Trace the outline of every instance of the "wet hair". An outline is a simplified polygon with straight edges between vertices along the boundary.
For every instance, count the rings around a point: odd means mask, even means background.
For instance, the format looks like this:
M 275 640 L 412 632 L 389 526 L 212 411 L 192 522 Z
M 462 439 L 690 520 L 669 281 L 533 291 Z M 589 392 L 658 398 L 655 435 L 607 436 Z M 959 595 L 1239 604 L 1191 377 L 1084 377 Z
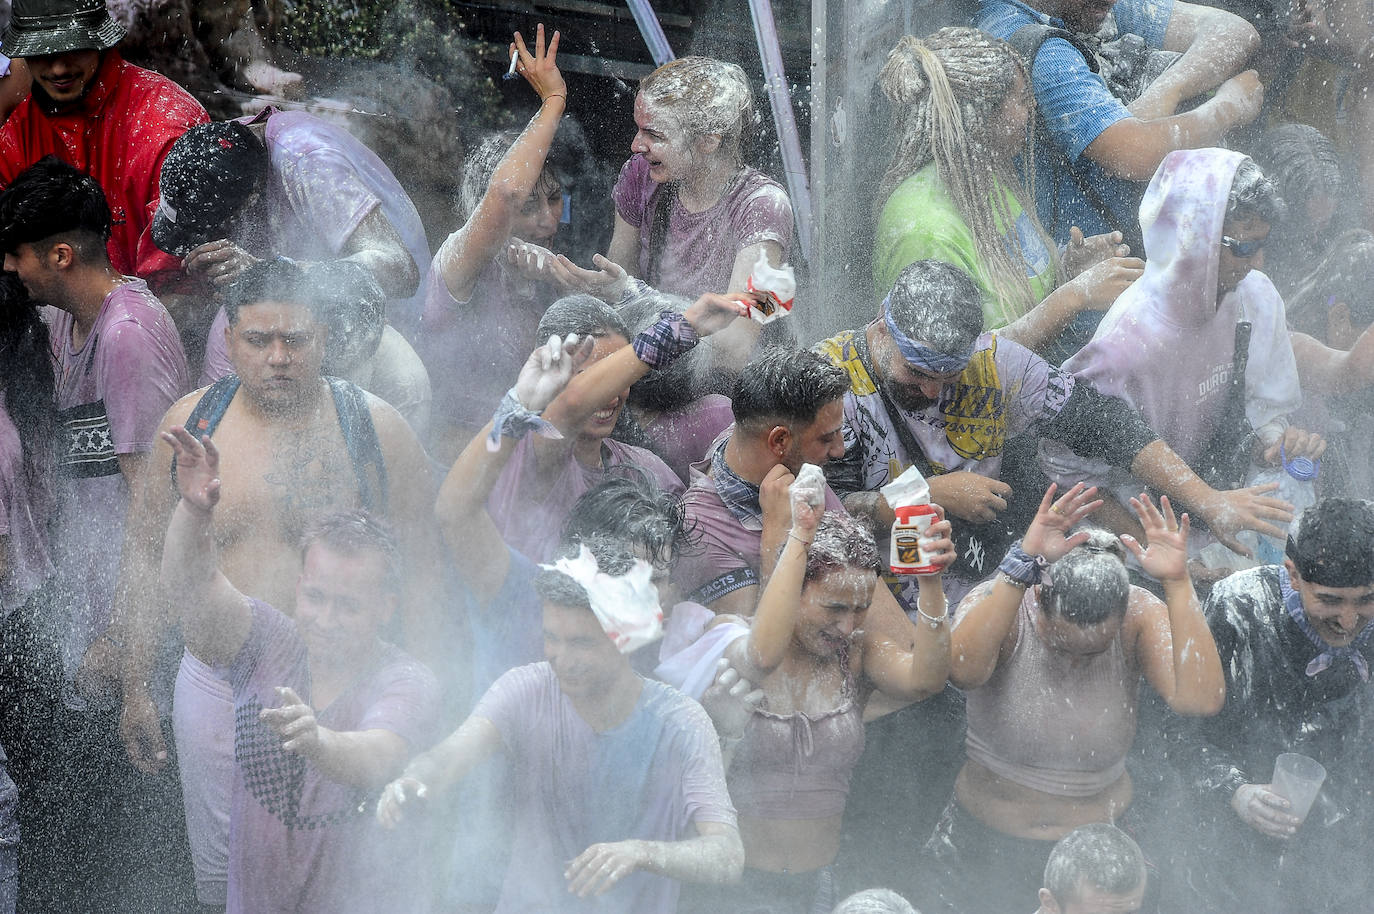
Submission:
M 597 338 L 618 335 L 628 340 L 630 335 L 625 323 L 614 308 L 597 298 L 584 292 L 557 299 L 545 312 L 538 325 L 537 338 L 541 345 L 554 335 L 562 337 L 575 333 L 582 337 L 591 336 Z
M 0 194 L 0 251 L 13 252 L 22 244 L 54 243 L 60 240 L 70 244 L 82 260 L 97 263 L 107 258 L 106 246 L 111 234 L 112 219 L 109 205 L 99 181 L 49 154 L 22 172 Z
M 1051 852 L 1044 873 L 1044 886 L 1061 906 L 1079 901 L 1084 887 L 1090 887 L 1111 895 L 1125 895 L 1138 889 L 1147 877 L 1144 857 L 1137 843 L 1126 833 L 1114 825 L 1102 823 L 1079 826 L 1057 842 Z
M 738 65 L 706 57 L 681 57 L 664 64 L 642 79 L 639 85 L 639 94 L 647 104 L 668 118 L 682 140 L 691 141 L 708 134 L 717 134 L 721 137 L 720 150 L 739 159 L 748 151 L 748 146 L 760 123 L 754 104 L 752 89 L 744 72 Z
M 456 202 L 457 215 L 464 223 L 471 218 L 488 189 L 494 173 L 523 131 L 518 129 L 509 129 L 488 134 L 469 154 L 465 162 Z M 568 190 L 576 170 L 573 152 L 568 142 L 556 135 L 551 144 L 541 172 L 531 190 L 534 195 L 541 199 L 558 188 Z
M 1346 183 L 1340 158 L 1333 143 L 1315 127 L 1303 124 L 1285 124 L 1265 129 L 1253 151 L 1253 160 L 1275 184 L 1281 196 L 1288 201 L 1305 201 L 1324 196 L 1340 199 L 1346 191 Z
M 845 513 L 828 510 L 822 517 L 809 550 L 804 580 L 810 582 L 833 571 L 849 569 L 876 571 L 880 566 L 880 557 L 873 535 L 865 525 Z
M 1287 540 L 1286 557 L 1293 562 L 1299 576 L 1308 583 L 1329 587 L 1364 587 L 1374 582 L 1374 504 L 1362 499 L 1342 498 L 1327 498 L 1302 511 Z
M 1359 329 L 1374 323 L 1374 298 L 1370 297 L 1369 290 L 1374 287 L 1374 234 L 1362 229 L 1351 229 L 1332 239 L 1324 256 L 1296 285 L 1293 291 L 1285 297 L 1289 327 L 1325 340 L 1327 329 L 1327 316 L 1330 305 L 1339 302 L 1346 304 L 1350 311 L 1352 324 Z
M 666 368 L 650 371 L 630 387 L 629 404 L 651 410 L 664 411 L 681 408 L 712 389 L 709 347 L 697 346 L 675 359 Z M 630 334 L 635 334 L 656 323 L 662 311 L 669 309 L 683 314 L 691 303 L 687 299 L 650 289 L 620 306 L 618 312 L 626 324 Z
M 1036 216 L 1033 188 L 1020 177 L 1012 163 L 991 154 L 992 132 L 1000 126 L 1000 110 L 1014 88 L 1018 74 L 1033 106 L 1028 67 L 1009 43 L 971 27 L 942 28 L 925 39 L 907 35 L 900 39 L 879 73 L 878 86 L 891 105 L 897 145 L 876 197 L 880 210 L 895 189 L 907 178 L 934 162 L 941 183 L 972 233 L 980 262 L 995 298 L 1014 303 L 1021 314 L 1033 309 L 1039 301 L 1024 267 L 1020 236 L 1005 229 L 1015 223 L 1007 195 L 991 193 L 992 188 L 1003 187 L 1014 197 L 1052 258 L 1058 250 Z M 1023 160 L 1033 161 L 1032 131 L 1028 131 Z
M 344 555 L 353 556 L 366 550 L 374 550 L 383 560 L 383 589 L 399 595 L 403 588 L 400 552 L 398 542 L 388 522 L 361 508 L 328 514 L 318 519 L 307 528 L 302 535 L 300 550 L 302 563 L 310 547 L 321 545 Z
M 875 888 L 862 891 L 845 898 L 834 908 L 832 914 L 920 914 L 909 902 L 893 890 L 882 888 Z
M 680 498 L 659 488 L 653 480 L 642 473 L 611 476 L 583 494 L 574 504 L 562 531 L 561 543 L 571 546 L 600 537 L 609 537 L 629 544 L 642 551 L 646 559 L 657 565 L 670 566 L 688 542 L 685 511 Z
M 1124 564 L 1126 550 L 1115 535 L 1103 529 L 1088 527 L 1089 540 L 1084 544 L 1074 548 L 1050 567 L 1047 579 L 1040 587 L 1039 599 L 1046 616 L 1058 616 L 1080 627 L 1095 625 L 1125 613 L 1130 596 L 1130 580 Z
M 850 385 L 846 371 L 811 350 L 776 347 L 757 355 L 741 370 L 732 394 L 732 413 L 739 426 L 810 424 L 821 408 L 843 397 Z
M 223 306 L 230 326 L 238 324 L 240 308 L 265 301 L 277 301 L 295 303 L 309 307 L 313 293 L 304 271 L 295 263 L 284 260 L 260 260 L 245 270 L 228 289 L 224 297 Z
M 22 447 L 24 472 L 31 486 L 43 485 L 52 469 L 52 445 L 56 428 L 55 382 L 50 353 L 48 327 L 16 274 L 0 272 L 0 365 L 5 366 L 0 378 L 0 390 L 4 395 L 4 407 L 16 427 Z
M 1273 182 L 1267 178 L 1253 159 L 1247 157 L 1241 161 L 1234 175 L 1228 196 L 1225 222 L 1254 217 L 1271 224 L 1281 221 L 1286 215 L 1286 207 Z
M 894 323 L 908 337 L 945 354 L 966 353 L 983 331 L 984 323 L 981 291 L 969 274 L 955 266 L 939 260 L 920 260 L 903 269 L 889 295 L 889 303 Z
M 322 370 L 325 374 L 342 375 L 375 354 L 384 330 L 387 299 L 371 270 L 359 263 L 345 259 L 315 263 L 306 272 L 305 303 L 309 305 L 316 319 L 328 327 L 329 331 Z
M 632 569 L 637 558 L 632 544 L 616 537 L 596 534 L 574 543 L 564 544 L 558 551 L 554 558 L 572 558 L 577 556 L 582 545 L 586 546 L 596 560 L 600 572 L 613 576 L 621 576 Z M 552 605 L 568 608 L 591 610 L 590 599 L 584 587 L 570 576 L 551 568 L 540 568 L 534 580 L 534 587 L 541 600 Z

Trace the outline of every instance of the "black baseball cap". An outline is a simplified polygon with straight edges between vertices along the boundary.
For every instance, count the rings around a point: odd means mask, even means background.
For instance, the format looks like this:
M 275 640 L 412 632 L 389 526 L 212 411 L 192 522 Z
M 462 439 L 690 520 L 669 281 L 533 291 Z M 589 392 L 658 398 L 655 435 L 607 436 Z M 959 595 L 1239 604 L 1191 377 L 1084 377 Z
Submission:
M 234 120 L 194 126 L 177 140 L 163 162 L 159 180 L 160 200 L 152 222 L 151 235 L 158 248 L 176 256 L 184 256 L 198 245 L 223 237 L 222 229 L 263 184 L 271 167 L 265 146 L 247 126 Z

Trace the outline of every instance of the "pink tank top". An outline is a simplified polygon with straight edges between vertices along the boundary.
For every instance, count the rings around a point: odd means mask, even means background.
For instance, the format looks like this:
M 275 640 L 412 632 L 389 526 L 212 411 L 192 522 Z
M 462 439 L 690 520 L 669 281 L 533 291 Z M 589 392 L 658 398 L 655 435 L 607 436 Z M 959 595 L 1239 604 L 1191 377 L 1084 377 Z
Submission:
M 1101 654 L 1085 656 L 1054 650 L 1037 634 L 1042 612 L 1033 588 L 1026 593 L 1018 611 L 1017 639 L 1012 656 L 1000 664 L 986 684 L 967 693 L 967 756 L 995 774 L 1020 785 L 1049 794 L 1070 797 L 1093 796 L 1115 783 L 1125 771 L 1124 761 L 1136 734 L 1140 670 L 1126 657 L 1120 636 Z
M 845 808 L 852 771 L 863 751 L 865 739 L 862 716 L 852 676 L 846 675 L 841 705 L 836 709 L 814 717 L 798 712 L 782 716 L 762 709 L 756 710 L 745 731 L 727 777 L 730 795 L 740 815 L 762 819 L 820 819 L 841 815 Z

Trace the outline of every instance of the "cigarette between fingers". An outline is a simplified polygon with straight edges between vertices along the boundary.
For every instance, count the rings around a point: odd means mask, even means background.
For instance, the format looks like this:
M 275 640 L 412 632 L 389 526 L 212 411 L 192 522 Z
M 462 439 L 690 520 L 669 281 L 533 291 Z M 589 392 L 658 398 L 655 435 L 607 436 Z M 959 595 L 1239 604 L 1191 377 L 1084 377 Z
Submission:
M 518 50 L 513 50 L 511 54 L 511 62 L 508 70 L 504 75 L 503 79 L 510 79 L 515 77 L 517 65 L 519 60 L 519 54 Z

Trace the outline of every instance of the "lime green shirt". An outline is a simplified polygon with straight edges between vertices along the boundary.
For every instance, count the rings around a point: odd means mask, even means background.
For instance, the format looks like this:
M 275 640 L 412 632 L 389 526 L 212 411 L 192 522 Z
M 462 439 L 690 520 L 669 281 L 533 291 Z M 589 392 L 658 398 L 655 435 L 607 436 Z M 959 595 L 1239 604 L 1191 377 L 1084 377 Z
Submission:
M 879 302 L 888 294 L 904 267 L 919 260 L 932 259 L 950 263 L 968 272 L 982 289 L 985 329 L 992 330 L 1006 326 L 1022 315 L 1013 303 L 998 301 L 992 293 L 992 285 L 979 260 L 974 235 L 955 207 L 938 175 L 934 162 L 904 180 L 893 192 L 882 209 L 877 225 L 873 258 L 874 282 Z M 1055 289 L 1055 264 L 1047 245 L 1011 192 L 999 184 L 992 190 L 1003 193 L 1014 228 L 1004 232 L 1004 243 L 1011 245 L 1011 230 L 1017 233 L 1031 287 L 1037 303 Z

